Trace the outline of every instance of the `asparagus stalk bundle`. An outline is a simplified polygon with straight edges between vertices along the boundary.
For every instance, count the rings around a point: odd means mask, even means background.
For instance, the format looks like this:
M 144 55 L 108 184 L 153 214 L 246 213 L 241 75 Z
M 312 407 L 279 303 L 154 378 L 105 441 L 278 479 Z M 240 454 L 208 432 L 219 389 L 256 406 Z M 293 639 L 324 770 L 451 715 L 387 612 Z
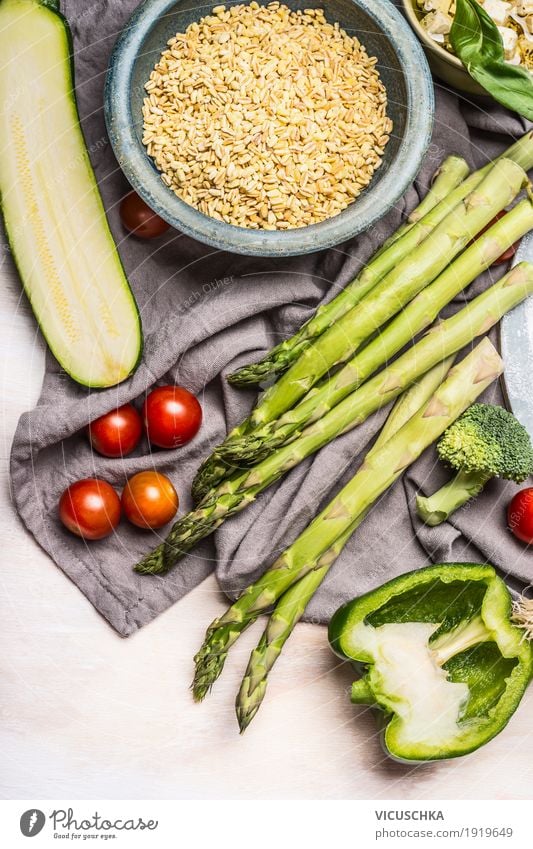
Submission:
M 440 222 L 450 209 L 478 185 L 494 163 L 489 163 L 462 182 L 468 170 L 461 157 L 450 156 L 443 164 L 428 195 L 410 215 L 407 221 L 381 248 L 379 255 L 411 230 L 424 218 L 423 227 L 417 227 L 417 241 L 404 243 L 405 252 L 400 255 L 405 257 L 429 231 Z M 358 288 L 360 278 L 358 278 L 329 303 L 319 308 L 313 317 L 292 337 L 276 346 L 259 362 L 242 367 L 228 379 L 234 386 L 243 386 L 260 383 L 273 375 L 283 373 L 300 354 L 303 346 L 326 330 L 352 306 L 351 295 L 343 293 Z M 507 149 L 500 158 L 511 159 L 527 171 L 533 167 L 533 133 L 529 132 Z M 397 256 L 387 270 L 391 270 L 400 257 Z
M 432 442 L 454 421 L 503 370 L 502 360 L 488 339 L 484 339 L 459 365 L 451 370 L 447 378 L 424 405 L 382 446 L 368 455 L 356 474 L 338 494 L 257 582 L 249 587 L 227 611 L 209 627 L 204 643 L 196 657 L 196 671 L 193 687 L 194 698 L 201 699 L 215 680 L 212 676 L 221 671 L 225 657 L 221 647 L 221 628 L 226 633 L 228 626 L 240 625 L 267 610 L 297 581 L 310 573 L 314 568 L 318 570 L 331 565 L 338 553 L 339 541 L 379 497 Z M 217 654 L 217 662 L 212 661 L 213 646 Z
M 533 227 L 533 202 L 527 199 L 518 203 L 512 211 L 501 219 L 482 235 L 428 286 L 366 346 L 351 359 L 342 369 L 319 388 L 312 389 L 301 402 L 278 419 L 239 437 L 234 438 L 219 450 L 219 457 L 236 465 L 257 462 L 301 432 L 306 426 L 322 417 L 345 397 L 355 390 L 382 365 L 387 362 L 413 338 L 432 323 L 446 305 L 509 247 Z
M 444 188 L 434 193 L 428 202 L 429 213 L 425 201 L 412 214 L 414 221 L 405 225 L 398 238 L 394 237 L 385 244 L 360 277 L 347 287 L 347 293 L 342 292 L 328 304 L 320 308 L 316 314 L 295 336 L 276 347 L 272 353 L 272 359 L 266 358 L 266 364 L 284 361 L 283 367 L 272 369 L 272 373 L 284 371 L 299 355 L 305 346 L 331 326 L 334 322 L 353 306 L 351 299 L 357 289 L 354 305 L 362 297 L 359 292 L 366 291 L 366 283 L 371 288 L 387 270 L 391 269 L 398 260 L 410 254 L 424 237 L 428 235 L 457 204 L 482 181 L 492 167 L 490 162 L 446 195 L 446 187 L 453 184 L 449 170 L 445 168 Z M 234 466 L 223 456 L 225 448 L 254 428 L 253 421 L 246 419 L 227 436 L 222 446 L 203 462 L 193 482 L 192 492 L 195 503 L 199 502 L 205 494 L 234 470 Z M 528 133 L 505 152 L 499 159 L 505 158 L 510 159 L 528 171 L 533 165 L 533 133 Z M 388 251 L 393 242 L 398 241 L 402 251 L 399 256 Z M 450 171 L 459 173 L 459 162 L 451 162 Z M 250 369 L 262 369 L 262 363 L 251 365 Z M 384 254 L 392 264 L 382 265 Z M 261 372 L 260 381 L 268 376 L 269 372 Z
M 176 522 L 164 542 L 137 564 L 135 571 L 144 574 L 161 574 L 173 567 L 182 555 L 191 549 L 195 544 L 218 528 L 225 520 L 251 503 L 259 493 L 300 462 L 340 435 L 365 421 L 371 414 L 399 396 L 406 388 L 437 363 L 457 352 L 476 337 L 483 334 L 507 312 L 533 292 L 533 265 L 521 262 L 499 281 L 450 318 L 431 330 L 426 336 L 389 366 L 342 401 L 322 418 L 309 427 L 294 441 L 278 449 L 254 467 L 225 481 L 205 497 L 195 509 Z
M 276 419 L 300 400 L 319 379 L 331 369 L 346 361 L 364 342 L 407 304 L 446 267 L 489 222 L 514 199 L 527 182 L 527 176 L 521 167 L 511 160 L 502 159 L 493 166 L 478 186 L 454 207 L 412 253 L 404 257 L 373 289 L 363 300 L 338 320 L 313 343 L 304 350 L 290 369 L 264 394 L 250 416 L 250 426 L 254 428 Z
M 236 711 L 241 733 L 245 730 L 258 711 L 266 691 L 268 674 L 280 655 L 284 645 L 331 567 L 356 529 L 366 517 L 368 510 L 357 516 L 347 530 L 339 536 L 328 551 L 315 560 L 312 550 L 308 554 L 309 563 L 314 563 L 309 572 L 293 583 L 277 602 L 270 616 L 265 630 L 257 647 L 252 652 L 236 701 Z M 367 458 L 371 458 L 421 407 L 439 387 L 452 365 L 454 356 L 434 367 L 401 395 L 395 404 Z M 199 689 L 204 693 L 213 665 L 206 656 L 206 671 L 197 670 L 197 676 L 203 679 Z
M 224 442 L 202 466 L 193 484 L 193 496 L 198 500 L 229 471 L 226 461 L 234 443 L 238 442 L 238 452 L 245 435 L 277 419 L 296 404 L 326 372 L 349 359 L 363 342 L 398 312 L 442 271 L 451 260 L 516 196 L 527 180 L 525 171 L 512 160 L 503 158 L 487 171 L 475 187 L 450 209 L 448 203 L 454 192 L 442 203 L 446 208 L 444 216 L 425 238 L 376 284 L 372 283 L 372 291 L 303 350 L 294 364 L 263 395 L 248 419 L 229 435 Z M 438 204 L 428 215 L 388 249 L 392 251 L 418 233 L 424 233 L 427 222 L 440 209 Z M 475 175 L 471 176 L 454 191 L 462 191 Z M 372 263 L 362 274 L 372 271 Z
M 237 386 L 257 385 L 273 375 L 282 373 L 295 361 L 305 346 L 327 329 L 346 312 L 358 303 L 380 278 L 416 246 L 414 234 L 410 241 L 398 246 L 385 255 L 384 248 L 389 247 L 411 228 L 411 224 L 419 221 L 450 194 L 457 186 L 463 182 L 468 173 L 468 165 L 460 156 L 449 156 L 436 173 L 433 185 L 427 195 L 416 209 L 412 212 L 407 224 L 400 229 L 379 252 L 367 265 L 365 269 L 332 300 L 328 304 L 320 306 L 310 320 L 306 322 L 294 336 L 282 342 L 272 349 L 267 356 L 257 363 L 246 365 L 228 377 L 230 384 Z M 415 238 L 424 237 L 427 233 L 421 229 Z M 446 207 L 442 206 L 441 211 L 445 214 Z

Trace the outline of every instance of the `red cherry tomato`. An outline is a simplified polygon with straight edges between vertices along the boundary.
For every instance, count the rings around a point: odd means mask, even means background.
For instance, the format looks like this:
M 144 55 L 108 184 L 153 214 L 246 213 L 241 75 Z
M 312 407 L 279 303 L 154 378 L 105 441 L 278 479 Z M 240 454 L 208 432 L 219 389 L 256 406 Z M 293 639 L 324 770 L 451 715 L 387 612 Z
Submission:
M 104 456 L 113 458 L 125 456 L 132 452 L 139 442 L 142 434 L 142 420 L 138 411 L 130 404 L 126 404 L 100 417 L 89 424 L 87 431 L 91 445 L 96 451 Z
M 519 240 L 504 251 L 497 259 L 493 261 L 492 265 L 498 265 L 506 263 L 514 256 L 521 241 Z M 507 210 L 500 210 L 494 217 L 478 234 L 469 244 L 471 244 L 491 227 L 499 220 L 507 214 Z
M 202 420 L 202 410 L 197 398 L 181 386 L 162 386 L 154 389 L 147 397 L 143 406 L 143 419 L 150 442 L 157 446 L 169 449 L 184 445 L 194 437 L 199 430 Z
M 513 534 L 520 540 L 529 544 L 533 544 L 533 487 L 521 489 L 510 502 L 507 509 L 507 516 L 508 524 Z
M 146 239 L 156 238 L 166 232 L 171 226 L 158 215 L 134 192 L 130 192 L 122 201 L 120 207 L 120 215 L 123 226 L 129 231 L 139 238 Z
M 138 473 L 129 479 L 123 491 L 121 501 L 126 518 L 135 525 L 141 528 L 154 529 L 159 528 L 168 523 L 176 514 L 179 504 L 179 499 L 175 489 L 170 480 L 164 475 L 155 471 L 147 471 Z
M 512 245 L 491 264 L 495 266 L 506 263 L 512 259 L 516 252 L 519 246 L 520 242 L 519 241 Z
M 120 500 L 117 494 L 110 484 L 102 480 L 91 478 L 77 481 L 64 491 L 59 502 L 59 518 L 66 528 L 74 534 L 88 540 L 97 540 L 105 537 L 112 533 L 120 521 L 121 511 Z

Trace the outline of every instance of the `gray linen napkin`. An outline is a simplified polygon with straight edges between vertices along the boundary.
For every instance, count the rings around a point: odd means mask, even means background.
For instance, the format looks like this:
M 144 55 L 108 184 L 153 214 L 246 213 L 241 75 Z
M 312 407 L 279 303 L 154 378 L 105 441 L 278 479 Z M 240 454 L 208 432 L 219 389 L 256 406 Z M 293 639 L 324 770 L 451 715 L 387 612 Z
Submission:
M 71 382 L 48 354 L 42 391 L 37 408 L 21 417 L 14 441 L 11 467 L 14 501 L 23 521 L 39 543 L 117 631 L 125 637 L 154 618 L 215 570 L 222 589 L 232 596 L 261 573 L 356 470 L 363 450 L 381 425 L 385 411 L 307 460 L 202 544 L 167 577 L 140 577 L 131 571 L 132 564 L 159 541 L 156 534 L 142 532 L 123 522 L 113 537 L 89 545 L 67 533 L 57 519 L 57 502 L 64 487 L 79 478 L 99 475 L 120 489 L 128 475 L 154 466 L 170 475 L 181 497 L 181 512 L 191 507 L 189 489 L 199 462 L 249 410 L 256 393 L 230 389 L 224 376 L 296 330 L 320 301 L 331 298 L 348 282 L 427 189 L 429 179 L 447 153 L 460 153 L 476 168 L 526 130 L 525 123 L 494 105 L 474 106 L 438 85 L 435 134 L 415 185 L 376 228 L 340 247 L 310 256 L 277 261 L 235 256 L 208 248 L 173 230 L 155 242 L 142 242 L 126 235 L 119 222 L 118 204 L 129 188 L 115 161 L 105 133 L 102 109 L 104 76 L 113 42 L 137 3 L 133 0 L 118 2 L 67 0 L 62 8 L 73 28 L 78 100 L 86 138 L 115 236 L 141 311 L 146 343 L 143 362 L 134 376 L 119 387 L 91 393 Z M 339 603 L 396 575 L 434 560 L 488 560 L 525 583 L 533 579 L 532 557 L 505 531 L 502 504 L 513 493 L 513 484 L 493 483 L 476 502 L 456 515 L 452 524 L 433 530 L 421 527 L 413 513 L 413 496 L 417 486 L 436 488 L 444 475 L 430 450 L 382 499 L 349 543 L 309 607 L 308 619 L 324 623 Z M 91 453 L 81 430 L 89 420 L 124 402 L 139 398 L 155 383 L 178 382 L 200 396 L 205 420 L 198 438 L 178 452 L 150 452 L 146 442 L 126 460 L 110 460 Z M 466 292 L 468 297 L 488 284 L 489 273 Z M 487 396 L 498 403 L 503 399 L 498 387 L 492 387 Z

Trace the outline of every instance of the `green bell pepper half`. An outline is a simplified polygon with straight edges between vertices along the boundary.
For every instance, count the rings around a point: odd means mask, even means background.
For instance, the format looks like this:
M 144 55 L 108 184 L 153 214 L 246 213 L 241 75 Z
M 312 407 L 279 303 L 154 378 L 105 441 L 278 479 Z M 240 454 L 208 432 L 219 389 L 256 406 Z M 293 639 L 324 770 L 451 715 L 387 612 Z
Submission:
M 352 686 L 352 702 L 380 707 L 385 715 L 383 742 L 386 752 L 399 761 L 418 762 L 457 757 L 472 752 L 492 739 L 503 729 L 518 706 L 533 673 L 533 651 L 522 631 L 511 623 L 512 602 L 506 586 L 490 565 L 452 563 L 436 565 L 405 574 L 342 606 L 333 616 L 329 625 L 329 641 L 335 653 L 353 662 L 363 674 Z M 432 688 L 432 715 L 423 723 L 425 701 L 423 694 L 424 680 L 414 681 L 406 666 L 404 672 L 406 685 L 397 685 L 403 671 L 394 668 L 395 654 L 404 634 L 409 638 L 426 631 L 428 636 L 412 644 L 425 662 L 413 668 L 422 677 L 431 671 L 425 682 Z M 433 731 L 435 713 L 439 713 L 443 687 L 446 698 L 441 706 L 444 715 L 448 701 L 448 722 Z M 403 623 L 406 628 L 389 628 L 388 659 L 384 653 L 381 626 Z M 462 693 L 463 700 L 453 716 L 453 702 Z M 378 644 L 370 651 L 367 633 Z M 420 626 L 412 623 L 435 623 L 435 628 Z M 409 642 L 406 651 L 405 659 L 409 661 Z M 418 724 L 412 720 L 415 713 L 418 717 Z M 360 630 L 363 624 L 373 628 Z

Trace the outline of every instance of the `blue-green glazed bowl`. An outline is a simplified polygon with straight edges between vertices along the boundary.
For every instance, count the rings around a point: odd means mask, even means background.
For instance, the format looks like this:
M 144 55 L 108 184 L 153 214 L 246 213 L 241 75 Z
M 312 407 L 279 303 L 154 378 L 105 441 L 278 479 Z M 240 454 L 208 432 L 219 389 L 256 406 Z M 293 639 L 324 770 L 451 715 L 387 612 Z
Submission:
M 367 229 L 393 206 L 416 176 L 431 136 L 434 111 L 433 86 L 427 62 L 419 42 L 400 12 L 387 0 L 330 0 L 326 3 L 307 0 L 283 0 L 291 9 L 322 8 L 330 22 L 337 22 L 350 33 L 357 36 L 370 54 L 378 58 L 377 66 L 388 94 L 388 113 L 395 125 L 382 162 L 369 185 L 353 203 L 338 215 L 320 223 L 285 231 L 254 230 L 231 225 L 206 216 L 177 197 L 164 183 L 142 144 L 142 106 L 145 84 L 169 38 L 212 10 L 215 3 L 200 5 L 192 0 L 145 0 L 137 9 L 118 39 L 111 58 L 105 89 L 105 113 L 108 132 L 116 157 L 127 179 L 146 203 L 175 228 L 209 245 L 240 254 L 279 257 L 309 253 L 336 245 Z

